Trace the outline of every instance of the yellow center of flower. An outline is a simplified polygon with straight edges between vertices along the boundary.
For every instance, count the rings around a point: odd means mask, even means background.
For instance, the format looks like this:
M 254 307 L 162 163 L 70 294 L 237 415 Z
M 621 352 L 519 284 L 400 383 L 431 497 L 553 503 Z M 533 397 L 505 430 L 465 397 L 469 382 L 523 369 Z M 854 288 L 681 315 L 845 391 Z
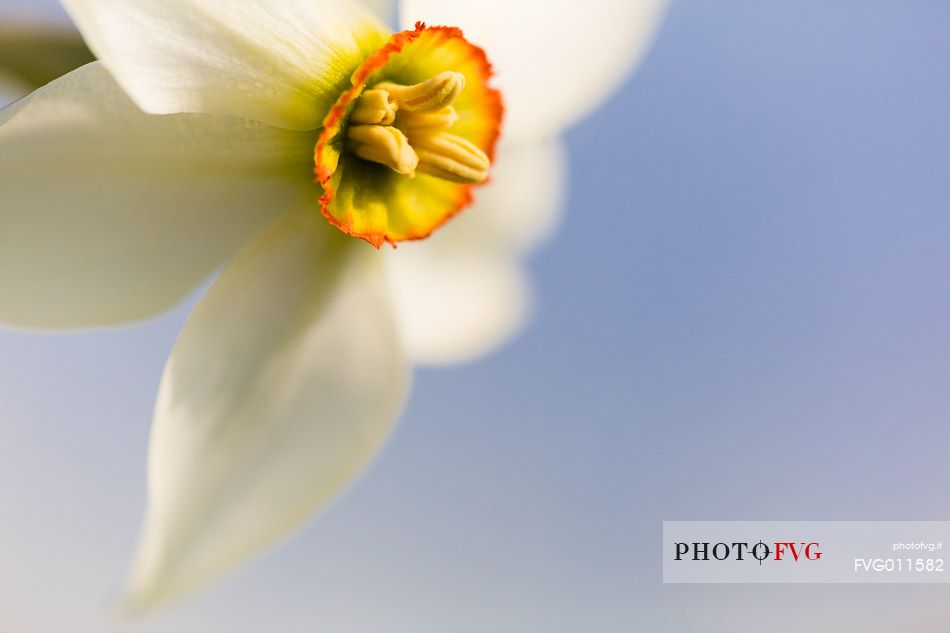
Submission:
M 465 87 L 465 76 L 459 72 L 445 71 L 425 81 L 409 86 L 384 81 L 361 94 L 351 115 L 347 136 L 348 147 L 357 157 L 383 165 L 404 176 L 413 177 L 418 172 L 453 182 L 472 184 L 484 182 L 487 178 L 491 163 L 486 153 L 471 142 L 449 131 L 460 118 L 451 104 Z
M 428 27 L 420 23 L 413 29 L 397 33 L 363 60 L 351 76 L 350 84 L 327 113 L 314 149 L 314 173 L 323 193 L 319 200 L 322 213 L 336 228 L 377 246 L 425 238 L 473 201 L 472 188 L 487 181 L 503 112 L 501 94 L 490 86 L 491 68 L 483 50 L 468 42 L 456 27 Z

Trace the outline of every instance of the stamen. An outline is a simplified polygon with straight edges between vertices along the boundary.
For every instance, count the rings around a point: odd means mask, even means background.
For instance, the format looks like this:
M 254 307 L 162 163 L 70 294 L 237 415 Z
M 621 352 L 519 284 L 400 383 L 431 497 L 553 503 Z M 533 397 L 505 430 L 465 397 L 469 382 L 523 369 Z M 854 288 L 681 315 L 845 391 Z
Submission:
M 395 118 L 398 107 L 390 98 L 389 93 L 384 90 L 374 89 L 365 91 L 358 100 L 355 108 L 350 116 L 350 121 L 355 124 L 372 124 L 391 125 Z
M 459 121 L 459 115 L 451 104 L 465 86 L 465 77 L 460 72 L 446 71 L 426 81 L 410 86 L 405 86 L 389 82 L 380 83 L 360 96 L 350 116 L 350 126 L 347 133 L 350 150 L 360 158 L 382 164 L 403 175 L 414 176 L 416 171 L 442 179 L 464 184 L 482 183 L 487 179 L 491 160 L 479 147 L 462 137 L 447 132 Z
M 459 117 L 453 106 L 447 106 L 436 110 L 423 112 L 401 111 L 397 113 L 395 123 L 399 128 L 403 130 L 411 137 L 413 133 L 428 130 L 448 130 L 458 121 Z
M 352 151 L 358 156 L 366 160 L 382 164 L 403 175 L 413 176 L 419 162 L 419 158 L 404 133 L 394 127 L 379 125 L 351 125 L 347 133 Z
M 445 132 L 414 134 L 411 141 L 418 158 L 417 171 L 446 180 L 461 183 L 473 184 L 482 182 L 487 179 L 490 166 L 490 159 L 482 150 L 464 138 Z
M 461 92 L 465 86 L 465 76 L 461 73 L 450 71 L 446 71 L 426 81 L 410 86 L 404 86 L 389 82 L 380 83 L 376 88 L 387 91 L 401 110 L 414 111 L 429 111 L 439 109 L 449 105 Z

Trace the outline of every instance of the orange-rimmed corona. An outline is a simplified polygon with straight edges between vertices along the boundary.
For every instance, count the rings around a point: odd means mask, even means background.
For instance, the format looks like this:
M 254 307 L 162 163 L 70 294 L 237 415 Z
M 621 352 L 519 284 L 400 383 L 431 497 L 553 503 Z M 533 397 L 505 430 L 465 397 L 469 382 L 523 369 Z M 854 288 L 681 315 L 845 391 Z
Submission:
M 425 238 L 472 201 L 472 187 L 485 182 L 500 132 L 503 108 L 500 92 L 487 85 L 493 72 L 483 50 L 467 41 L 459 28 L 418 24 L 413 29 L 394 34 L 384 45 L 367 57 L 351 77 L 351 87 L 344 91 L 326 115 L 314 152 L 316 179 L 323 189 L 320 205 L 323 215 L 342 231 L 377 246 Z

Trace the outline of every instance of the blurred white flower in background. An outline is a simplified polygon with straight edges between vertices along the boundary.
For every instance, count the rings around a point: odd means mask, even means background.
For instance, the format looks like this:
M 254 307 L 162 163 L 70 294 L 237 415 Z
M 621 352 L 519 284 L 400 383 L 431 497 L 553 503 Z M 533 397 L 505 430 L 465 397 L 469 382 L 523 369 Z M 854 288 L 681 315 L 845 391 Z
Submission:
M 291 531 L 358 474 L 382 446 L 398 416 L 411 364 L 465 362 L 487 352 L 511 336 L 525 319 L 529 300 L 521 260 L 557 226 L 566 160 L 558 134 L 601 102 L 639 59 L 651 38 L 662 11 L 662 0 L 589 1 L 580 17 L 574 2 L 404 0 L 398 10 L 404 20 L 461 26 L 469 40 L 486 48 L 506 99 L 506 121 L 490 183 L 476 192 L 476 203 L 427 239 L 381 253 L 333 229 L 319 214 L 311 176 L 315 132 L 352 70 L 380 44 L 379 26 L 340 3 L 291 0 L 276 6 L 247 0 L 66 0 L 67 7 L 100 62 L 77 70 L 0 112 L 0 322 L 23 328 L 99 327 L 144 319 L 171 307 L 222 264 L 227 266 L 190 318 L 169 360 L 158 396 L 149 459 L 149 507 L 129 598 L 139 607 L 166 600 L 204 583 Z M 386 17 L 390 7 L 372 7 Z
M 9 103 L 28 93 L 30 89 L 28 85 L 17 77 L 9 73 L 0 72 L 0 104 Z
M 41 14 L 36 16 L 35 9 L 26 14 L 4 19 L 0 11 L 0 107 L 27 94 L 34 88 L 44 85 L 78 66 L 91 62 L 94 58 L 76 32 L 67 25 L 52 22 Z

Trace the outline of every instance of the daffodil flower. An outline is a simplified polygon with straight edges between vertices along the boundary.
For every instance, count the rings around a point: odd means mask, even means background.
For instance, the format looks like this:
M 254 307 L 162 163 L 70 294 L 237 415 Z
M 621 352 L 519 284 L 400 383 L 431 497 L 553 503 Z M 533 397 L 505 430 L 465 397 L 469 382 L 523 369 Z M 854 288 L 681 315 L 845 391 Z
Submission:
M 508 144 L 497 148 L 503 109 L 486 54 L 455 27 L 417 25 L 392 35 L 367 9 L 328 0 L 65 0 L 64 4 L 99 61 L 73 71 L 0 112 L 0 322 L 25 329 L 96 327 L 135 322 L 171 307 L 222 264 L 224 269 L 191 315 L 169 358 L 159 389 L 149 450 L 149 504 L 128 593 L 133 604 L 146 607 L 196 588 L 293 530 L 356 476 L 380 449 L 400 414 L 412 363 L 463 361 L 493 346 L 512 332 L 524 306 L 518 259 L 551 223 L 563 156 L 556 135 L 606 95 L 643 48 L 659 16 L 659 0 L 588 3 L 582 20 L 560 3 L 405 1 L 402 13 L 440 23 L 462 25 L 498 51 L 498 78 L 508 106 Z M 475 187 L 493 178 L 477 205 L 450 221 L 472 201 Z

